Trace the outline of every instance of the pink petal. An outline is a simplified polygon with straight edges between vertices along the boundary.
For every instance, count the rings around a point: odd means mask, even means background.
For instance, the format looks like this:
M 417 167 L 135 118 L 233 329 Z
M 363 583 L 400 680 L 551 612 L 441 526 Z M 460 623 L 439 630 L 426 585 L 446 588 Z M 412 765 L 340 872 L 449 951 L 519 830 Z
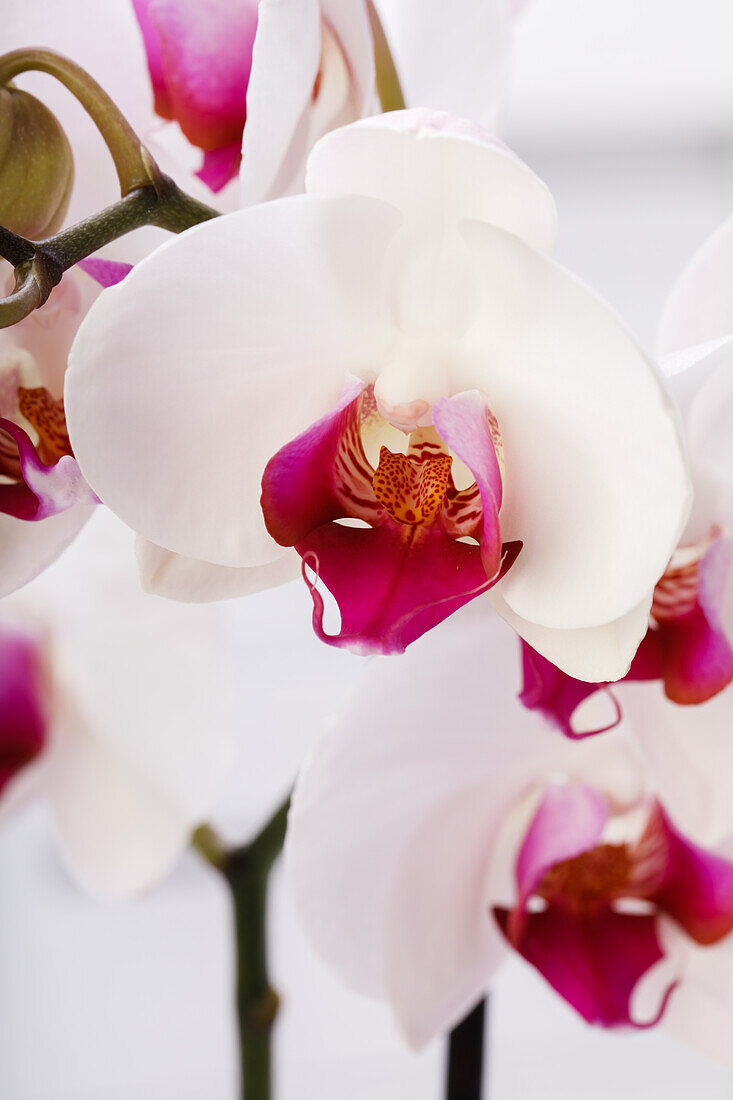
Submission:
M 592 916 L 576 916 L 569 912 L 550 906 L 545 911 L 528 914 L 525 927 L 517 948 L 524 958 L 535 967 L 557 992 L 589 1023 L 609 1028 L 627 1025 L 638 1027 L 652 1027 L 661 1017 L 675 985 L 668 987 L 655 1018 L 641 1025 L 630 1017 L 630 999 L 639 979 L 664 956 L 656 932 L 656 916 L 648 914 L 619 913 L 607 908 Z M 511 916 L 507 909 L 495 909 L 494 914 L 503 932 L 507 935 Z
M 599 842 L 608 818 L 608 810 L 605 799 L 594 787 L 577 784 L 550 784 L 546 788 L 541 802 L 532 820 L 517 857 L 516 876 L 518 891 L 517 905 L 511 915 L 507 935 L 516 943 L 520 938 L 527 918 L 526 903 L 548 870 L 556 864 L 575 857 L 595 847 Z
M 733 678 L 733 651 L 725 635 L 715 630 L 710 624 L 701 606 L 697 604 L 690 612 L 680 618 L 663 623 L 660 632 L 664 653 L 664 682 L 666 695 L 675 703 L 686 705 L 699 704 L 713 697 L 729 684 Z
M 162 118 L 171 119 L 175 116 L 168 90 L 160 34 L 150 10 L 155 0 L 132 0 L 133 6 L 143 37 L 151 82 L 153 87 L 155 112 Z
M 103 289 L 118 284 L 132 269 L 132 265 L 102 258 L 91 257 L 80 261 L 77 266 L 97 282 Z
M 319 527 L 295 547 L 306 566 L 312 568 L 337 601 L 341 614 L 341 632 L 337 635 L 327 635 L 323 629 L 324 603 L 314 583 L 310 586 L 314 602 L 313 624 L 315 631 L 324 642 L 362 654 L 403 652 L 408 645 L 490 587 L 481 559 L 479 548 L 450 538 L 437 527 L 414 529 L 388 521 L 376 528 L 358 528 L 332 523 Z M 516 556 L 517 547 L 515 543 L 505 559 L 509 565 Z
M 654 839 L 663 838 L 663 848 L 659 859 L 664 859 L 665 870 L 661 884 L 653 893 L 652 900 L 678 922 L 693 939 L 702 944 L 712 944 L 726 936 L 733 928 L 733 863 L 694 844 L 678 832 L 662 808 L 658 804 L 648 827 L 648 835 Z
M 21 520 L 34 521 L 42 520 L 66 510 L 78 504 L 93 504 L 99 501 L 83 477 L 76 461 L 71 455 L 64 455 L 53 465 L 49 466 L 41 461 L 30 438 L 24 430 L 12 421 L 0 417 L 0 429 L 13 437 L 18 447 L 19 459 L 24 482 L 20 484 L 0 484 L 0 511 Z
M 241 161 L 241 142 L 238 141 L 229 145 L 222 146 L 204 153 L 202 168 L 195 173 L 199 179 L 213 191 L 218 193 L 232 179 L 238 174 Z
M 46 739 L 46 718 L 42 695 L 41 670 L 38 641 L 27 633 L 0 625 L 0 794 L 11 779 L 43 750 Z
M 135 7 L 144 37 L 151 77 L 156 95 L 156 110 L 164 117 L 177 120 L 185 136 L 195 145 L 206 151 L 240 142 L 246 117 L 246 95 L 252 61 L 252 49 L 257 26 L 257 5 L 246 1 L 232 4 L 230 0 L 214 0 L 193 4 L 180 0 L 137 0 Z
M 616 719 L 605 726 L 577 733 L 572 726 L 572 716 L 580 704 L 605 686 L 576 679 L 559 669 L 520 638 L 522 657 L 523 685 L 519 698 L 523 705 L 529 709 L 537 709 L 566 736 L 572 739 L 582 739 L 614 728 L 621 721 L 621 711 L 615 698 L 611 695 L 616 711 Z
M 487 418 L 489 411 L 486 400 L 475 390 L 440 400 L 434 404 L 432 411 L 433 423 L 443 440 L 469 468 L 475 477 L 481 498 L 483 513 L 483 524 L 481 540 L 481 556 L 487 578 L 495 579 L 502 565 L 502 546 L 499 522 L 499 512 L 502 501 L 502 478 Z
M 326 415 L 284 447 L 268 462 L 262 480 L 262 508 L 268 532 L 280 545 L 293 546 L 317 527 L 348 514 L 344 502 L 337 494 L 335 482 L 336 457 L 341 440 L 353 426 L 359 414 L 359 399 L 364 383 L 350 376 L 345 383 L 337 403 Z

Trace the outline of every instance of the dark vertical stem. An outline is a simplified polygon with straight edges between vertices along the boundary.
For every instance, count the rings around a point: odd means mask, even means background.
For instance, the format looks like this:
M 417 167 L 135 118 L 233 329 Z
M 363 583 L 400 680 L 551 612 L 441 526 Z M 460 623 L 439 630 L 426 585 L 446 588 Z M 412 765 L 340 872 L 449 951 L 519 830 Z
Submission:
M 445 1094 L 446 1100 L 481 1100 L 484 1063 L 484 1046 L 488 1022 L 488 998 L 479 1003 L 450 1033 L 448 1044 L 448 1057 Z
M 271 869 L 283 846 L 289 805 L 287 801 L 277 811 L 254 840 L 246 846 L 228 853 L 221 867 L 232 891 L 237 952 L 237 1004 L 240 1038 L 241 1062 L 241 1095 L 244 1100 L 271 1100 L 271 1043 L 272 1027 L 278 1010 L 278 996 L 270 986 L 267 965 L 267 938 L 266 931 L 268 883 Z

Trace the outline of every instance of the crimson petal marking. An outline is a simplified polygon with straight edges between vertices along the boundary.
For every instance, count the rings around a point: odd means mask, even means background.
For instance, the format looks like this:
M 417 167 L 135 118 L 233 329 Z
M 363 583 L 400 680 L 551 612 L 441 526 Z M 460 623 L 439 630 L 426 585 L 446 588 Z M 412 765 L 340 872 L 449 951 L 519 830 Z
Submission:
M 657 867 L 657 884 L 647 895 L 659 908 L 667 912 L 698 943 L 708 945 L 717 942 L 733 930 L 733 863 L 696 845 L 679 833 L 661 806 L 657 803 L 654 808 L 644 837 L 639 847 L 643 853 L 646 840 L 651 849 L 652 875 Z
M 78 262 L 77 266 L 93 279 L 103 288 L 107 288 L 121 282 L 132 269 L 131 264 L 100 258 L 91 257 Z
M 38 645 L 32 637 L 19 631 L 0 626 L 0 794 L 11 779 L 40 753 L 45 745 L 47 728 L 41 688 L 41 669 Z
M 478 547 L 458 542 L 445 535 L 437 526 L 410 528 L 389 520 L 374 528 L 356 528 L 330 523 L 318 528 L 296 546 L 305 566 L 310 566 L 335 598 L 341 613 L 341 632 L 333 637 L 323 631 L 323 600 L 314 583 L 308 582 L 314 602 L 313 623 L 315 632 L 326 643 L 364 655 L 402 653 L 409 644 L 490 587 L 493 582 L 487 580 Z M 513 547 L 508 555 L 513 560 L 517 551 Z
M 66 510 L 79 503 L 91 504 L 100 502 L 83 477 L 75 459 L 69 455 L 63 455 L 53 466 L 46 465 L 40 459 L 33 443 L 27 433 L 18 424 L 0 417 L 0 430 L 11 436 L 17 445 L 23 484 L 0 484 L 0 511 L 22 520 L 39 521 Z
M 523 681 L 519 699 L 527 709 L 537 709 L 569 739 L 580 740 L 613 729 L 621 720 L 621 711 L 618 703 L 612 693 L 608 692 L 616 711 L 616 718 L 604 726 L 577 733 L 572 726 L 572 716 L 579 705 L 600 690 L 607 690 L 607 685 L 582 681 L 568 675 L 535 650 L 524 639 L 519 639 L 521 648 Z
M 252 52 L 257 23 L 257 5 L 247 0 L 210 0 L 205 4 L 192 4 L 186 0 L 133 0 L 134 9 L 142 32 L 155 99 L 155 110 L 161 117 L 176 120 L 190 142 L 206 152 L 241 143 L 246 117 L 246 95 L 252 64 Z
M 468 467 L 475 477 L 481 500 L 483 515 L 481 542 L 481 554 L 486 575 L 491 580 L 496 579 L 502 564 L 502 546 L 499 521 L 499 512 L 502 501 L 502 484 L 500 468 L 488 422 L 489 410 L 487 403 L 478 391 L 469 391 L 447 398 L 442 398 L 434 404 L 432 410 L 433 424 L 443 440 Z
M 330 412 L 285 446 L 268 463 L 263 474 L 261 504 L 267 531 L 282 546 L 294 546 L 315 529 L 332 520 L 350 517 L 377 523 L 385 513 L 374 497 L 372 483 L 373 471 L 364 454 L 361 439 L 361 397 L 364 383 L 349 375 L 337 404 Z
M 663 996 L 658 1012 L 652 1020 L 640 1023 L 630 1017 L 630 1002 L 634 989 L 643 975 L 663 957 L 656 929 L 656 917 L 651 914 L 620 913 L 609 908 L 590 915 L 578 915 L 549 905 L 546 910 L 527 914 L 525 927 L 516 949 L 588 1023 L 608 1028 L 627 1026 L 646 1028 L 653 1026 L 661 1019 L 676 983 L 670 985 Z M 508 938 L 509 910 L 495 907 L 494 915 L 501 930 Z
M 238 175 L 241 163 L 241 141 L 229 145 L 225 145 L 213 150 L 204 152 L 202 166 L 195 174 L 200 180 L 214 192 L 218 193 L 234 178 Z

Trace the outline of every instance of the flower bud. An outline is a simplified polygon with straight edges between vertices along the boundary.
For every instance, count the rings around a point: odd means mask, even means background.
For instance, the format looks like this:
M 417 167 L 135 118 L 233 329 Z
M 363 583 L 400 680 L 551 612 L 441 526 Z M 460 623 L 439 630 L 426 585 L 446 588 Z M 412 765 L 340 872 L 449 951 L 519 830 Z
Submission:
M 50 235 L 61 226 L 68 207 L 73 181 L 73 159 L 70 145 L 58 120 L 38 99 L 12 86 L 0 88 L 0 225 L 32 239 L 38 239 Z

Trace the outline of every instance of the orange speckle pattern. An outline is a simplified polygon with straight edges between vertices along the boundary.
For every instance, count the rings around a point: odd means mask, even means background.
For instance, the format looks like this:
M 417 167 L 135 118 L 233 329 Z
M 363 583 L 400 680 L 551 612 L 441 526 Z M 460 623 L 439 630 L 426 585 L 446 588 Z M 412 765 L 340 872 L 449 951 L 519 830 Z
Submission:
M 445 454 L 419 459 L 399 453 L 393 453 L 382 445 L 380 453 L 380 461 L 372 481 L 375 497 L 396 522 L 412 526 L 428 524 L 434 519 L 444 499 L 449 483 L 452 461 L 451 457 Z
M 53 465 L 63 456 L 72 454 L 65 417 L 63 398 L 55 399 L 44 386 L 30 389 L 18 387 L 18 406 L 21 413 L 36 431 L 39 439 L 37 450 L 40 459 L 47 465 Z

